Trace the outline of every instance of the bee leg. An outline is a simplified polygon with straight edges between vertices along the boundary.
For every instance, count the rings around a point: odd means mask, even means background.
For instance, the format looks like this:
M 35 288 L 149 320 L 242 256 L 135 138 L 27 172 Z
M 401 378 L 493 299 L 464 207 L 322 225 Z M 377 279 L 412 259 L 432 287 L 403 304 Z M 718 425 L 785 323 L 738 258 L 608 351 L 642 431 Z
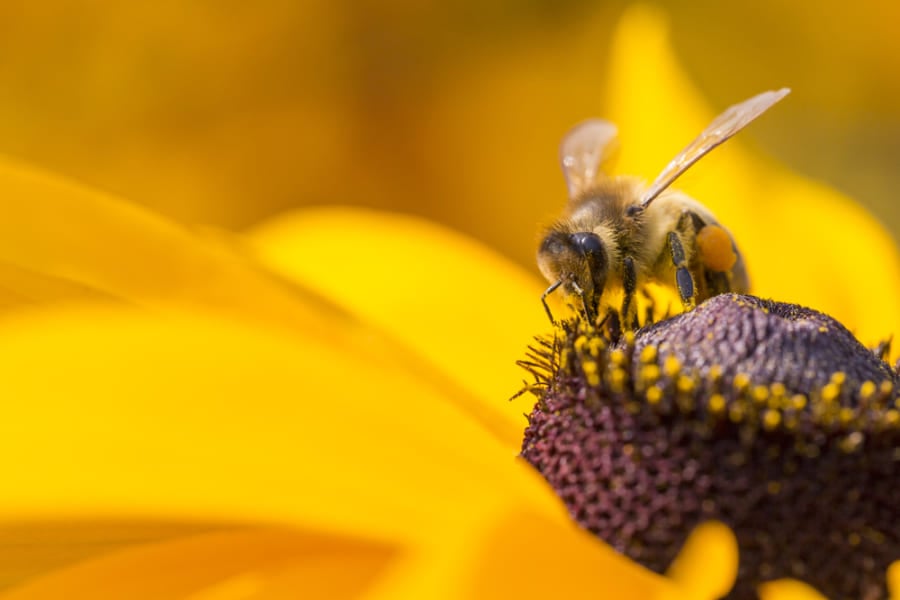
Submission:
M 546 300 L 547 296 L 551 294 L 561 286 L 562 282 L 560 279 L 553 284 L 543 293 L 541 297 L 541 301 L 548 317 L 552 325 L 555 326 L 558 324 L 554 318 L 548 304 Z
M 672 262 L 676 269 L 675 277 L 676 281 L 676 285 L 683 304 L 686 310 L 692 308 L 696 302 L 694 280 L 687 264 L 684 248 L 680 239 L 677 233 L 673 231 L 668 233 L 667 239 Z
M 734 288 L 729 272 L 712 270 L 699 259 L 695 259 L 693 266 L 694 275 L 700 279 L 698 283 L 700 288 L 696 295 L 702 300 L 720 294 L 731 292 Z M 685 209 L 680 216 L 677 228 L 684 238 L 696 241 L 699 233 L 707 227 L 719 227 L 718 225 L 708 223 L 693 211 Z M 696 253 L 696 242 L 694 244 Z
M 584 290 L 576 283 L 572 281 L 572 286 L 574 291 L 578 295 L 582 302 L 582 306 L 584 313 L 585 318 L 588 323 L 593 323 L 594 319 L 593 314 L 589 305 L 586 299 L 586 295 Z
M 629 319 L 637 285 L 637 278 L 633 258 L 627 255 L 623 262 L 623 280 L 624 296 L 622 308 L 621 319 L 624 327 L 633 329 L 637 327 L 629 327 L 629 324 L 634 325 Z
M 646 303 L 645 305 L 644 322 L 645 326 L 654 323 L 654 318 L 655 302 L 653 297 L 643 288 L 641 288 L 640 293 Z

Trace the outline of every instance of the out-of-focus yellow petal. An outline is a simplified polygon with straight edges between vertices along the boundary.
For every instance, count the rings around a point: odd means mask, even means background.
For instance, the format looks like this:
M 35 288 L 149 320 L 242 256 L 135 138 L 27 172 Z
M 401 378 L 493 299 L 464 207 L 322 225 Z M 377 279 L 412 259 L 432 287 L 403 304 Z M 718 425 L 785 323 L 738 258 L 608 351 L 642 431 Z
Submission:
M 900 600 L 900 559 L 891 564 L 888 569 L 887 576 L 887 583 L 890 595 L 893 600 Z
M 220 529 L 224 525 L 207 522 L 168 522 L 156 520 L 108 520 L 92 519 L 66 520 L 62 517 L 40 521 L 0 522 L 0 591 L 35 576 L 88 558 L 113 552 L 125 547 L 174 539 Z
M 0 261 L 0 313 L 15 308 L 28 307 L 74 301 L 117 302 L 115 298 L 84 285 L 49 275 L 25 269 Z
M 712 600 L 726 595 L 733 586 L 737 576 L 738 562 L 738 549 L 736 537 L 727 526 L 717 522 L 709 522 L 700 525 L 692 532 L 673 564 L 669 567 L 667 575 L 683 588 L 689 592 L 692 598 L 706 598 Z
M 298 302 L 299 290 L 290 292 L 221 244 L 197 236 L 139 208 L 68 181 L 3 158 L 0 163 L 0 262 L 4 265 L 3 274 L 16 277 L 12 285 L 34 289 L 34 278 L 24 281 L 25 273 L 32 272 L 59 283 L 56 287 L 89 289 L 145 306 L 160 308 L 173 305 L 190 306 L 272 322 L 310 332 L 318 329 L 321 315 L 312 310 L 312 300 L 304 297 L 305 303 Z
M 894 309 L 900 293 L 900 259 L 895 245 L 884 229 L 856 203 L 836 191 L 796 175 L 746 149 L 742 134 L 705 158 L 674 185 L 709 206 L 735 236 L 747 262 L 754 294 L 807 305 L 837 317 L 866 343 L 873 344 L 900 330 L 900 314 Z M 669 42 L 666 21 L 660 13 L 643 5 L 627 10 L 613 42 L 608 117 L 620 126 L 622 149 L 618 171 L 652 179 L 689 142 L 707 126 L 718 112 L 709 108 L 675 58 Z M 772 89 L 791 83 L 773 80 Z
M 550 555 L 577 555 L 596 570 L 583 570 L 584 586 L 597 588 L 596 573 L 616 572 L 622 581 L 669 589 L 663 578 L 647 574 L 576 528 L 541 477 L 446 399 L 409 379 L 305 338 L 174 313 L 162 318 L 126 311 L 71 309 L 64 311 L 8 315 L 0 324 L 0 380 L 4 397 L 16 399 L 5 406 L 0 425 L 0 453 L 18 458 L 5 468 L 0 519 L 12 521 L 100 518 L 112 520 L 138 517 L 188 523 L 276 523 L 322 534 L 413 549 L 477 587 L 485 584 L 472 557 L 481 552 L 501 560 L 503 542 L 516 530 Z M 115 580 L 142 562 L 176 558 L 164 548 L 181 548 L 182 541 L 172 540 L 150 559 L 141 547 L 97 558 L 97 563 L 45 575 L 46 594 L 80 581 L 88 589 L 104 580 L 104 569 Z M 530 551 L 513 538 L 509 556 L 524 560 Z M 169 584 L 197 584 L 194 574 L 183 580 L 173 575 Z M 419 573 L 394 573 L 397 581 L 418 580 Z M 452 556 L 441 554 L 456 543 Z
M 264 225 L 251 234 L 250 241 L 265 264 L 315 290 L 362 319 L 387 331 L 459 382 L 474 398 L 461 395 L 457 401 L 495 432 L 510 446 L 518 448 L 525 422 L 521 415 L 530 408 L 527 399 L 510 404 L 505 400 L 520 387 L 525 372 L 514 364 L 533 335 L 549 327 L 539 299 L 543 287 L 523 270 L 473 240 L 422 219 L 362 209 L 331 207 L 298 211 Z
M 448 531 L 441 545 L 432 553 L 406 556 L 409 564 L 392 575 L 380 586 L 365 596 L 365 600 L 386 600 L 427 598 L 437 600 L 476 598 L 572 598 L 638 598 L 650 600 L 690 598 L 669 581 L 624 558 L 572 523 L 557 523 L 537 514 L 514 508 L 507 508 L 491 514 L 478 515 L 484 525 L 472 528 L 480 533 L 474 537 L 469 532 Z
M 626 559 L 585 531 L 562 528 L 536 513 L 520 519 L 517 514 L 495 515 L 490 528 L 486 528 L 485 539 L 465 558 L 471 562 L 471 577 L 459 581 L 462 592 L 459 597 L 475 597 L 478 593 L 487 598 L 601 598 L 659 598 L 675 592 L 669 582 L 663 585 L 660 577 Z M 522 527 L 521 522 L 527 522 L 529 527 Z M 541 577 L 532 577 L 536 573 L 541 573 Z
M 208 533 L 171 541 L 142 545 L 78 564 L 38 578 L 0 595 L 3 600 L 110 599 L 148 600 L 160 598 L 194 600 L 236 600 L 288 598 L 356 598 L 390 562 L 397 549 L 387 545 L 359 540 L 341 540 L 306 532 L 272 529 L 244 530 Z M 293 596 L 286 584 L 293 583 Z
M 479 502 L 511 496 L 555 512 L 562 510 L 544 483 L 531 470 L 511 468 L 509 452 L 433 390 L 318 343 L 198 318 L 151 319 L 143 315 L 76 311 L 60 314 L 10 317 L 3 323 L 0 374 L 3 396 L 16 399 L 5 406 L 0 425 L 0 447 L 5 455 L 21 457 L 6 469 L 2 513 L 8 516 L 89 515 L 97 511 L 109 517 L 126 517 L 148 510 L 161 517 L 200 516 L 204 521 L 243 518 L 309 523 L 365 534 L 412 533 L 461 505 L 475 511 Z
M 813 588 L 807 584 L 797 580 L 789 579 L 774 580 L 776 581 L 767 582 L 759 586 L 758 592 L 761 600 L 829 600 Z

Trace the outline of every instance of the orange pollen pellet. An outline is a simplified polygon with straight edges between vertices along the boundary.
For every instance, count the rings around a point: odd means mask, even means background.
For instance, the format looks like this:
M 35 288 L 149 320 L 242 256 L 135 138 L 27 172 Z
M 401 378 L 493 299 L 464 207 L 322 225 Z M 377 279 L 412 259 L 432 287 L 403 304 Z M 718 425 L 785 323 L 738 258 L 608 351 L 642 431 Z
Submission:
M 701 260 L 705 266 L 712 270 L 721 272 L 730 270 L 734 265 L 737 259 L 730 237 L 723 228 L 717 225 L 707 225 L 700 230 L 696 238 L 697 246 Z

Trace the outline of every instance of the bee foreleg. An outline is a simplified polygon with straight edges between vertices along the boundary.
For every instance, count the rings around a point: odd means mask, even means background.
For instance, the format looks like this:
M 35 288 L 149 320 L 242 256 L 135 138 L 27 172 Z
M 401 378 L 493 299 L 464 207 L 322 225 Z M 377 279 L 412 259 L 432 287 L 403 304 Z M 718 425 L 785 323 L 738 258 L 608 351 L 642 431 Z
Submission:
M 592 310 L 588 303 L 585 291 L 574 281 L 571 284 L 574 292 L 580 297 L 586 321 L 590 323 L 594 323 L 594 315 Z
M 623 261 L 623 280 L 624 296 L 622 308 L 621 318 L 623 325 L 627 328 L 631 328 L 632 321 L 629 319 L 637 286 L 637 276 L 633 258 L 630 256 L 626 256 Z
M 667 239 L 672 262 L 676 270 L 675 274 L 676 286 L 685 309 L 693 308 L 696 300 L 694 280 L 688 266 L 683 245 L 677 233 L 673 231 L 668 233 Z
M 547 296 L 549 295 L 559 288 L 562 284 L 562 280 L 558 280 L 553 284 L 543 293 L 541 297 L 541 301 L 550 321 L 553 326 L 558 325 L 554 318 L 548 304 L 546 300 Z

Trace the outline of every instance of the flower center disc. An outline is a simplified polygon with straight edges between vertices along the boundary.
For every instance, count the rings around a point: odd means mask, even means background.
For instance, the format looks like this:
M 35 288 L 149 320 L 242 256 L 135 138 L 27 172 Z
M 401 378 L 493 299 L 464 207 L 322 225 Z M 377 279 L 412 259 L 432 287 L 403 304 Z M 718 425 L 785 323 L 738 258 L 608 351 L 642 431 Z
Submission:
M 863 347 L 841 324 L 816 311 L 746 296 L 721 295 L 691 311 L 614 340 L 608 329 L 595 328 L 580 321 L 566 323 L 556 337 L 534 348 L 527 367 L 536 375 L 537 404 L 530 416 L 521 453 L 552 484 L 578 522 L 624 554 L 658 572 L 665 571 L 692 529 L 703 521 L 718 520 L 733 528 L 742 554 L 737 582 L 730 598 L 755 598 L 758 583 L 789 576 L 808 582 L 830 598 L 887 598 L 886 568 L 900 556 L 900 417 L 896 372 L 874 352 Z

